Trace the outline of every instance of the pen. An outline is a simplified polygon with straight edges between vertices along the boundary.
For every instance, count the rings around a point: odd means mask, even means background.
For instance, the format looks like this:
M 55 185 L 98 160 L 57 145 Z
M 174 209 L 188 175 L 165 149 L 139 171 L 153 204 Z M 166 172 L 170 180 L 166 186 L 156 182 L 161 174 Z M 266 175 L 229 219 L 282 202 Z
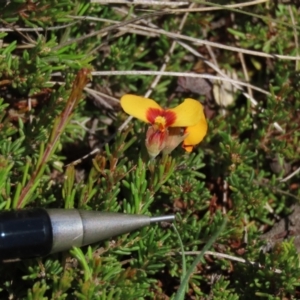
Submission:
M 68 250 L 75 246 L 79 247 L 98 242 L 102 240 L 133 231 L 156 222 L 169 222 L 174 220 L 175 215 L 152 217 L 142 215 L 115 213 L 69 209 L 48 209 L 36 208 L 34 209 L 29 209 L 0 212 L 0 260 L 12 260 L 45 256 L 46 255 L 52 253 Z

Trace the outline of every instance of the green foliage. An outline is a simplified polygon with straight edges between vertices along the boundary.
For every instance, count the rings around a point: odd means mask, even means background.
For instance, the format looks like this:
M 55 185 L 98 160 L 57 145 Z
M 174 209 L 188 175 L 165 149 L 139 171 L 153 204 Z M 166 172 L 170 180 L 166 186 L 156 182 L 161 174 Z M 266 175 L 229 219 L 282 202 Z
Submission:
M 260 263 L 264 264 L 266 270 L 257 270 L 257 268 L 252 266 L 240 265 L 237 266 L 237 274 L 240 274 L 235 278 L 233 286 L 237 286 L 238 290 L 242 290 L 245 297 L 245 299 L 252 299 L 255 297 L 264 297 L 268 299 L 281 299 L 287 295 L 291 295 L 292 299 L 297 298 L 297 288 L 299 285 L 299 280 L 297 279 L 299 275 L 299 256 L 295 248 L 293 241 L 288 242 L 284 242 L 280 245 L 277 245 L 273 253 L 267 254 L 261 257 Z
M 298 43 L 300 14 L 295 6 L 270 3 L 217 10 L 190 12 L 180 33 L 186 36 L 261 52 L 258 56 L 191 44 L 184 47 L 178 43 L 168 60 L 167 56 L 173 40 L 165 35 L 151 32 L 151 27 L 178 34 L 184 12 L 169 12 L 169 7 L 91 4 L 84 1 L 49 1 L 11 0 L 4 3 L 0 15 L 0 210 L 29 207 L 73 208 L 150 215 L 176 214 L 176 229 L 166 225 L 155 225 L 93 245 L 37 259 L 0 264 L 0 299 L 230 299 L 299 299 L 299 256 L 293 240 L 285 240 L 266 253 L 260 249 L 267 242 L 261 239 L 262 232 L 288 213 L 291 205 L 299 202 L 299 171 L 287 180 L 287 176 L 299 168 L 300 121 L 299 65 L 298 60 L 264 57 L 264 53 L 299 57 Z M 145 94 L 151 89 L 153 99 L 163 107 L 174 107 L 188 97 L 203 101 L 209 122 L 209 131 L 203 142 L 190 154 L 179 147 L 170 154 L 150 161 L 144 146 L 147 125 L 134 118 L 125 129 L 118 130 L 128 116 L 119 108 L 118 99 L 125 93 Z M 154 76 L 127 75 L 89 77 L 91 71 L 109 71 L 160 70 L 166 61 L 166 71 L 218 74 L 206 62 L 216 62 L 216 69 L 235 71 L 241 80 L 264 89 L 263 93 L 246 87 L 234 94 L 232 105 L 223 107 L 216 105 L 212 88 L 205 94 L 203 82 L 197 81 L 178 91 L 179 79 L 164 75 L 152 86 Z M 203 249 L 243 258 L 245 263 L 204 254 Z M 99 149 L 95 155 L 74 163 L 95 148 Z M 226 5 L 228 0 L 209 5 L 215 8 Z

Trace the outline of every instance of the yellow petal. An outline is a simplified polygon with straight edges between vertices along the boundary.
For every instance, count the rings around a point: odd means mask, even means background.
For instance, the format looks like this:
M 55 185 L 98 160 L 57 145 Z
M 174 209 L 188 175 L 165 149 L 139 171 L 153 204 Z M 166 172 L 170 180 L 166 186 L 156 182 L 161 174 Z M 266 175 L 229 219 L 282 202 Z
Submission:
M 147 111 L 151 108 L 158 110 L 162 110 L 162 108 L 153 100 L 139 96 L 134 95 L 130 94 L 123 95 L 120 101 L 121 106 L 126 113 L 143 121 L 148 123 L 150 122 L 147 117 Z
M 193 148 L 193 146 L 189 146 L 183 145 L 183 148 L 188 152 L 192 152 Z
M 193 146 L 201 142 L 205 136 L 207 132 L 207 127 L 208 129 L 207 123 L 205 118 L 202 118 L 196 125 L 192 126 L 186 128 L 185 133 L 187 133 L 188 134 L 186 138 L 184 140 L 183 147 L 184 147 L 186 151 L 191 152 L 193 148 Z
M 172 109 L 168 109 L 167 112 L 170 111 L 174 112 L 176 114 L 176 118 L 175 122 L 171 125 L 169 126 L 174 127 L 186 127 L 196 125 L 204 115 L 203 112 L 203 107 L 199 101 L 189 98 L 185 99 L 183 103 Z

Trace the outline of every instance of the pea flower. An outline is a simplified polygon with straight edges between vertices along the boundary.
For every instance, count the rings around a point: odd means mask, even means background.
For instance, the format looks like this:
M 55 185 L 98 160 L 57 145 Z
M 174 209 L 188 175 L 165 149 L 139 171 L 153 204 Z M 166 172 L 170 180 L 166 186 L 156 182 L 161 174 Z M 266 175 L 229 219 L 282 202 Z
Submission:
M 187 152 L 191 152 L 196 144 L 200 143 L 206 134 L 207 130 L 207 124 L 205 116 L 204 117 L 203 107 L 199 101 L 189 98 L 184 100 L 184 102 L 174 108 L 166 109 L 163 108 L 153 100 L 139 96 L 129 94 L 125 94 L 120 101 L 121 106 L 126 113 L 147 123 L 151 124 L 146 133 L 146 147 L 151 158 L 155 157 L 162 151 L 165 153 L 170 153 L 173 149 L 177 147 L 179 143 L 183 142 L 183 147 Z

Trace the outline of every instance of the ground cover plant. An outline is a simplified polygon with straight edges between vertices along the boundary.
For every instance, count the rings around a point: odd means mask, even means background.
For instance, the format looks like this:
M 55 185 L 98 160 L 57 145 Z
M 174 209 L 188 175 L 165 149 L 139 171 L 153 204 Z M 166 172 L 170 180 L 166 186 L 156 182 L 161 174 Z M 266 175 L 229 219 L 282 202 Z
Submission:
M 151 215 L 176 214 L 176 225 L 156 225 L 97 244 L 41 258 L 1 264 L 0 299 L 249 299 L 299 299 L 298 215 L 300 163 L 299 138 L 300 116 L 299 52 L 300 10 L 298 1 L 214 1 L 99 1 L 11 0 L 2 2 L 0 17 L 0 210 L 34 207 L 80 209 Z M 181 147 L 182 140 L 176 139 L 177 148 L 149 156 L 145 141 L 149 125 L 127 114 L 120 105 L 120 98 L 127 94 L 153 99 L 161 108 L 174 108 L 190 98 L 202 103 L 208 125 L 204 139 L 189 152 Z M 294 211 L 294 228 L 290 231 L 283 218 Z M 284 226 L 272 233 L 276 221 Z

